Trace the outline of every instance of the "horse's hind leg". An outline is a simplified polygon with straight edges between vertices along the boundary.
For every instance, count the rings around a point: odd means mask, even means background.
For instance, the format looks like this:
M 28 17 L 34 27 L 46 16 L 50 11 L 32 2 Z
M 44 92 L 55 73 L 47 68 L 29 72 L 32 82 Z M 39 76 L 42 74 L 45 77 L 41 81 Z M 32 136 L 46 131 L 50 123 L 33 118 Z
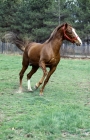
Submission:
M 26 70 L 28 66 L 28 65 L 25 66 L 23 65 L 22 69 L 19 74 L 20 85 L 19 89 L 19 93 L 23 92 L 22 91 L 22 80 L 24 73 Z
M 38 70 L 39 67 L 32 66 L 32 67 L 31 71 L 27 74 L 28 85 L 28 89 L 29 91 L 33 91 L 31 87 L 30 80 L 30 79 L 34 73 Z

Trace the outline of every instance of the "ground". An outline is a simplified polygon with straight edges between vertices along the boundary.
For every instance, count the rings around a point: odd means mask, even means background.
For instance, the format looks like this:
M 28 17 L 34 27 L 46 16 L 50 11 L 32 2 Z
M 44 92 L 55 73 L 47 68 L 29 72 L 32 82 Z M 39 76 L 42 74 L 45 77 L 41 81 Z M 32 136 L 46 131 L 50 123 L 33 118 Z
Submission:
M 29 71 L 31 67 L 29 67 L 24 76 L 23 81 L 23 94 L 18 94 L 17 92 L 19 84 L 19 74 L 21 67 L 22 56 L 8 55 L 0 55 L 0 140 L 26 140 L 30 139 L 31 140 L 89 140 L 90 138 L 90 59 L 62 59 L 57 68 L 57 69 L 50 79 L 50 80 L 46 86 L 44 93 L 44 96 L 40 97 L 39 94 L 39 89 L 32 93 L 28 92 L 27 88 L 27 84 L 26 75 Z M 35 84 L 40 78 L 42 74 L 42 70 L 40 68 L 37 73 L 32 77 L 31 82 L 33 88 Z

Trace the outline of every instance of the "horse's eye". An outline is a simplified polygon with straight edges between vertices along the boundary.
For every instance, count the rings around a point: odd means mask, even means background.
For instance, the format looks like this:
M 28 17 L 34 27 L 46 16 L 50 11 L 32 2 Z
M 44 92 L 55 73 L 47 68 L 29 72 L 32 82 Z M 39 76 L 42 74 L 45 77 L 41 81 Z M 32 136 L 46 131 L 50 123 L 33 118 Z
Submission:
M 67 29 L 66 32 L 70 34 L 72 34 L 72 30 L 71 29 Z
M 72 34 L 72 31 L 71 30 L 67 31 L 70 33 L 68 34 Z

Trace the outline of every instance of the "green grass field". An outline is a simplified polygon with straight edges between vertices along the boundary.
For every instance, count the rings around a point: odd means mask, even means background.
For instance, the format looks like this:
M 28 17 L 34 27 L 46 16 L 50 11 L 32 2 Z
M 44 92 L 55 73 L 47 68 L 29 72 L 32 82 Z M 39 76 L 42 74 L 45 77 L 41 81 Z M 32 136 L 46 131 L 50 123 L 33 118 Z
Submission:
M 0 54 L 0 140 L 90 140 L 90 60 L 70 59 L 62 59 L 58 66 L 56 71 L 51 77 L 44 91 L 44 96 L 40 97 L 39 94 L 39 89 L 31 93 L 27 91 L 27 81 L 26 76 L 30 69 L 30 66 L 24 75 L 23 82 L 23 93 L 19 94 L 17 92 L 19 85 L 19 73 L 21 69 L 22 64 L 22 56 L 10 55 L 4 55 Z M 33 88 L 35 84 L 40 79 L 42 74 L 42 70 L 40 69 L 32 76 L 31 84 Z

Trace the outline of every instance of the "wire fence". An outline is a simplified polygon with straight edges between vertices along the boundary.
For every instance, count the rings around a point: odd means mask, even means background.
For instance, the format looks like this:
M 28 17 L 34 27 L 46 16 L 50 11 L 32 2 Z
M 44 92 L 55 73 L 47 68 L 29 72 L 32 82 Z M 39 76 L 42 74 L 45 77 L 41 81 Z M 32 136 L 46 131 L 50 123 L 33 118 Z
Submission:
M 90 58 L 90 44 L 85 43 L 83 44 L 81 45 L 83 46 L 77 46 L 74 44 L 68 44 L 66 43 L 62 45 L 60 52 L 62 57 L 71 57 L 76 58 L 74 57 L 79 57 L 83 58 L 86 57 Z
M 82 58 L 86 57 L 90 58 L 90 44 L 88 44 L 86 43 L 81 46 L 77 46 L 73 44 L 63 43 L 61 49 L 60 48 L 60 53 L 62 57 L 74 57 L 72 58 L 79 57 L 84 57 Z M 16 45 L 10 43 L 6 43 L 0 42 L 0 53 L 3 54 L 22 54 L 23 52 L 19 50 L 16 46 Z
M 3 54 L 22 54 L 22 51 L 20 49 L 19 50 L 15 44 L 7 43 L 9 42 L 6 43 L 0 42 L 0 53 Z

